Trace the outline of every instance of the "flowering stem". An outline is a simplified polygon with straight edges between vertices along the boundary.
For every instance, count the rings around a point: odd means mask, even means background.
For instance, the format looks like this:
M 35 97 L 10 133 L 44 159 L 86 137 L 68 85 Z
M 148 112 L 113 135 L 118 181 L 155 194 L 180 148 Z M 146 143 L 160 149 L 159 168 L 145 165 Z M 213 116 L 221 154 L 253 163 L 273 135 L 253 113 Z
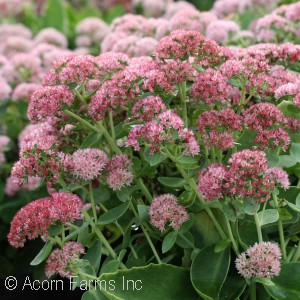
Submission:
M 280 240 L 281 249 L 283 260 L 286 261 L 287 257 L 285 243 L 283 228 L 282 220 L 281 220 L 279 216 L 277 223 L 278 223 L 278 227 Z M 273 192 L 272 194 L 275 206 L 278 211 L 279 211 L 279 205 L 277 197 L 277 195 Z
M 152 242 L 146 230 L 142 224 L 140 226 L 146 238 L 153 253 L 158 263 L 161 264 L 162 262 Z M 138 215 L 132 203 L 130 201 L 130 206 L 135 216 L 138 218 Z
M 68 110 L 65 110 L 65 113 L 74 118 L 84 125 L 88 127 L 94 131 L 101 133 L 102 133 L 100 129 L 94 126 L 82 118 L 72 112 Z
M 256 225 L 257 233 L 258 237 L 258 241 L 261 242 L 263 242 L 263 239 L 262 234 L 260 221 L 258 216 L 257 212 L 255 212 L 254 217 Z
M 181 101 L 182 115 L 183 121 L 184 119 L 185 127 L 188 127 L 187 107 L 186 104 L 186 82 L 185 80 L 182 84 L 178 85 L 178 89 Z
M 136 180 L 135 178 L 135 181 L 138 186 L 146 198 L 149 203 L 153 202 L 152 201 L 152 197 L 153 198 L 149 191 L 143 182 L 141 178 L 137 178 Z
M 110 111 L 109 114 L 109 122 L 111 129 L 111 135 L 112 139 L 115 139 L 115 132 L 113 118 L 112 111 Z
M 245 102 L 245 98 L 246 92 L 245 86 L 242 87 L 242 92 L 239 105 L 237 112 L 237 114 L 240 114 L 242 109 Z
M 287 262 L 290 262 L 297 249 L 298 248 L 293 247 L 295 248 L 292 248 L 287 257 Z
M 214 164 L 216 162 L 215 149 L 212 145 L 210 152 L 212 154 L 210 155 L 211 159 L 211 160 Z
M 256 284 L 254 281 L 252 284 L 251 282 L 250 289 L 250 299 L 252 300 L 256 300 Z
M 233 248 L 236 254 L 239 255 L 239 251 L 238 246 L 233 235 L 231 227 L 230 222 L 226 216 L 225 216 L 227 228 L 229 235 L 230 239 L 232 243 Z
M 113 248 L 111 247 L 109 243 L 106 239 L 102 232 L 98 228 L 96 225 L 91 219 L 87 212 L 83 208 L 83 211 L 82 211 L 85 218 L 90 224 L 92 228 L 103 244 L 108 251 L 110 255 L 111 255 L 113 259 L 117 259 L 117 255 Z M 127 269 L 127 267 L 122 263 L 120 263 L 120 267 L 123 269 Z
M 206 203 L 198 191 L 197 185 L 193 178 L 191 178 L 177 162 L 176 158 L 171 154 L 167 148 L 165 148 L 166 153 L 170 159 L 174 162 L 177 168 L 182 175 L 184 179 L 188 182 L 189 186 L 193 189 L 197 196 L 197 197 L 202 205 L 202 206 L 206 211 L 210 218 L 214 224 L 222 239 L 226 239 L 227 238 L 224 232 L 211 210 L 207 205 Z
M 97 223 L 97 214 L 95 204 L 93 192 L 91 180 L 89 183 L 89 188 L 90 198 L 92 205 L 92 209 L 94 217 Z
M 294 262 L 298 261 L 300 257 L 300 240 L 299 240 L 296 252 L 294 254 L 291 261 Z
M 88 107 L 87 103 L 85 99 L 79 92 L 76 88 L 74 90 L 76 95 L 84 105 L 87 111 L 88 111 Z
M 97 122 L 97 126 L 98 125 L 101 132 L 104 136 L 112 150 L 117 154 L 122 154 L 122 151 L 119 149 L 114 140 L 109 134 L 105 127 L 103 126 L 102 122 Z

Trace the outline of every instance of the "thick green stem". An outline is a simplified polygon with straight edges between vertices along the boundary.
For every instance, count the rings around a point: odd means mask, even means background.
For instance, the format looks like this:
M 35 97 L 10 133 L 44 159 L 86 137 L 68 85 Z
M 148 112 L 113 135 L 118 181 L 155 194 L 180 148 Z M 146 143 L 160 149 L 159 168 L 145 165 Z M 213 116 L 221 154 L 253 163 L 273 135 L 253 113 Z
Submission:
M 257 233 L 259 242 L 263 242 L 262 232 L 261 227 L 261 225 L 257 212 L 255 212 L 254 217 L 256 225 Z
M 256 297 L 256 284 L 254 281 L 252 284 L 251 282 L 250 289 L 250 300 L 254 300 L 258 299 Z
M 84 105 L 86 110 L 88 111 L 88 107 L 87 103 L 85 99 L 79 92 L 75 87 L 74 91 L 76 95 Z
M 193 178 L 190 177 L 185 171 L 177 162 L 176 158 L 171 154 L 167 148 L 165 148 L 165 150 L 168 156 L 175 164 L 177 168 L 182 175 L 184 179 L 188 182 L 189 186 L 192 188 L 200 202 L 202 206 L 205 210 L 214 224 L 222 239 L 226 239 L 227 238 L 222 228 L 210 209 L 207 205 L 205 201 L 202 197 L 198 191 L 197 185 Z
M 245 102 L 246 89 L 244 85 L 242 88 L 242 92 L 239 105 L 237 112 L 237 114 L 240 114 Z
M 278 222 L 277 220 L 278 226 L 280 241 L 280 243 L 283 260 L 286 261 L 287 257 L 286 250 L 284 234 L 283 229 L 283 225 L 282 221 L 279 216 Z M 272 194 L 275 206 L 279 213 L 279 205 L 277 197 L 277 195 L 273 192 Z
M 136 180 L 135 178 L 135 181 L 138 186 L 142 192 L 145 196 L 148 202 L 151 203 L 153 198 L 149 191 L 143 182 L 141 178 L 137 178 Z
M 103 126 L 102 122 L 97 122 L 97 126 L 98 125 L 100 130 L 103 134 L 109 145 L 114 152 L 118 154 L 122 154 L 122 152 L 117 145 L 114 140 L 109 134 L 105 127 Z
M 227 228 L 229 235 L 230 239 L 232 243 L 233 248 L 236 254 L 238 255 L 240 254 L 239 251 L 238 246 L 234 237 L 233 234 L 231 227 L 230 222 L 225 215 Z
M 72 112 L 68 110 L 65 110 L 65 113 L 79 121 L 80 123 L 93 130 L 94 131 L 99 132 L 97 133 L 102 133 L 100 129 L 94 126 L 82 118 Z
M 115 138 L 115 130 L 114 128 L 113 115 L 111 110 L 109 113 L 109 122 L 111 129 L 111 136 L 114 141 Z
M 92 184 L 93 183 L 89 182 L 89 188 L 90 198 L 92 206 L 92 209 L 95 221 L 97 222 L 97 214 L 95 204 L 94 197 L 93 193 Z
M 153 245 L 152 241 L 149 236 L 147 232 L 147 231 L 142 224 L 140 226 L 145 236 L 152 251 L 158 263 L 161 264 L 162 262 L 156 250 L 154 245 Z M 130 203 L 130 206 L 135 216 L 138 218 L 138 215 L 132 203 Z
M 297 249 L 292 258 L 292 261 L 295 262 L 299 260 L 300 256 L 300 239 L 298 243 Z
M 185 127 L 188 127 L 188 118 L 187 114 L 186 97 L 186 82 L 185 80 L 182 84 L 178 85 L 178 89 L 181 101 L 182 115 L 183 121 L 184 119 Z
M 83 209 L 83 214 L 85 218 L 90 224 L 93 230 L 98 237 L 101 241 L 107 250 L 110 255 L 111 255 L 113 259 L 117 259 L 117 255 L 113 248 L 110 245 L 101 231 L 91 219 L 87 212 Z M 127 269 L 127 267 L 122 263 L 120 263 L 120 267 L 123 269 Z

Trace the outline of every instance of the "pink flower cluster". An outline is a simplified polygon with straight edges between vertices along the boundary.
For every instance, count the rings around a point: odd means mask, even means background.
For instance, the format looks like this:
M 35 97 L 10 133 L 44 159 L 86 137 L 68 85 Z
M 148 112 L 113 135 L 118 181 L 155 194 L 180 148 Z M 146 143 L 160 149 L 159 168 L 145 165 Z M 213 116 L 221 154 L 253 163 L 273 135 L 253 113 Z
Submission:
M 140 143 L 150 144 L 150 153 L 159 152 L 163 143 L 175 141 L 171 134 L 177 133 L 185 149 L 184 152 L 187 155 L 196 155 L 200 152 L 200 148 L 196 140 L 193 132 L 184 128 L 184 123 L 182 119 L 176 114 L 170 110 L 166 110 L 165 112 L 159 114 L 156 119 L 148 122 L 143 125 L 137 125 L 133 127 L 128 135 L 128 138 L 126 144 L 127 147 L 132 146 L 137 152 L 140 148 Z
M 178 204 L 178 199 L 174 195 L 170 194 L 163 194 L 153 199 L 148 211 L 150 218 L 150 222 L 162 232 L 164 231 L 167 223 L 175 230 L 179 230 L 183 223 L 187 221 L 189 217 L 188 213 L 186 211 L 182 206 Z
M 271 278 L 279 275 L 281 267 L 280 265 L 281 255 L 281 251 L 278 245 L 274 243 L 270 242 L 260 242 L 249 248 L 238 257 L 235 262 L 236 267 L 238 271 L 244 278 L 249 279 L 254 277 L 261 278 Z
M 277 186 L 282 186 L 285 190 L 290 186 L 288 174 L 280 168 L 270 168 L 269 169 L 265 152 L 254 150 L 243 150 L 243 151 L 235 153 L 230 157 L 228 166 L 220 164 L 212 164 L 199 172 L 198 177 L 198 190 L 202 195 L 205 200 L 211 200 L 221 198 L 227 195 L 232 195 L 246 198 L 247 199 L 255 199 L 256 201 L 263 202 L 267 201 L 270 197 L 271 191 Z
M 63 249 L 56 249 L 52 251 L 48 258 L 46 262 L 45 273 L 47 277 L 51 277 L 53 275 L 57 273 L 62 277 L 69 277 L 75 274 L 74 273 L 72 266 L 71 267 L 72 262 L 79 260 L 80 255 L 85 253 L 85 249 L 80 243 L 71 241 L 64 244 Z
M 48 197 L 36 200 L 23 207 L 14 217 L 11 223 L 11 227 L 8 236 L 9 243 L 14 247 L 23 247 L 27 237 L 30 240 L 37 238 L 39 236 L 47 236 L 48 234 L 47 230 L 50 224 L 54 224 L 57 222 L 61 222 L 66 225 L 70 222 L 81 218 L 81 210 L 83 206 L 83 202 L 78 196 L 66 193 L 55 193 Z

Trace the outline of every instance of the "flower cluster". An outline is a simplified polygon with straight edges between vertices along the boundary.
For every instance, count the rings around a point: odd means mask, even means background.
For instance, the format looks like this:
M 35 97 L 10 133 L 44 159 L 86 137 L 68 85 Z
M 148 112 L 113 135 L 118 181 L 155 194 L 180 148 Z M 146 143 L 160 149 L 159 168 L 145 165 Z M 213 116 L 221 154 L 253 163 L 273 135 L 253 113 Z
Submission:
M 59 221 L 66 225 L 70 222 L 81 218 L 81 210 L 83 206 L 83 202 L 78 196 L 62 192 L 52 194 L 51 197 L 42 198 L 29 203 L 16 214 L 11 223 L 11 227 L 8 236 L 9 243 L 14 247 L 23 247 L 27 237 L 30 240 L 37 238 L 39 236 L 47 236 L 48 234 L 47 230 L 50 224 L 54 224 Z
M 150 222 L 162 232 L 165 230 L 165 226 L 168 222 L 171 227 L 176 230 L 179 230 L 183 223 L 187 221 L 189 217 L 187 212 L 182 206 L 178 204 L 178 199 L 174 195 L 170 194 L 163 194 L 153 199 L 153 200 L 149 208 L 148 212 L 150 216 Z
M 73 275 L 72 262 L 77 261 L 80 255 L 85 253 L 85 249 L 80 243 L 76 242 L 68 242 L 64 244 L 63 249 L 56 249 L 52 251 L 48 258 L 46 262 L 45 273 L 47 277 L 51 277 L 53 275 L 57 273 L 62 277 L 69 277 Z
M 249 279 L 253 277 L 262 278 L 271 278 L 279 275 L 281 267 L 280 265 L 281 255 L 281 251 L 278 245 L 274 243 L 268 242 L 260 242 L 249 248 L 238 257 L 235 262 L 236 267 L 238 271 L 244 278 Z

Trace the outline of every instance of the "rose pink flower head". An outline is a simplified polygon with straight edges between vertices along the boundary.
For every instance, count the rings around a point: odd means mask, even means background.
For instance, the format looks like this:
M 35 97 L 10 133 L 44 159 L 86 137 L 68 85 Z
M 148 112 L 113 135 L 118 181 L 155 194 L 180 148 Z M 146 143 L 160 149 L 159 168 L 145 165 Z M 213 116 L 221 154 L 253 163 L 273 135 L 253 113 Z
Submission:
M 108 186 L 114 190 L 120 190 L 125 186 L 130 186 L 134 179 L 133 174 L 130 170 L 126 169 L 118 168 L 109 172 L 108 176 L 107 177 L 107 182 Z
M 27 239 L 31 240 L 36 238 L 39 236 L 47 236 L 48 234 L 47 230 L 49 225 L 60 221 L 66 225 L 69 223 L 81 218 L 81 210 L 83 206 L 83 202 L 78 196 L 71 194 L 61 192 L 52 194 L 52 196 L 36 200 L 31 202 L 19 210 L 12 220 L 8 238 L 9 243 L 14 247 L 23 247 Z
M 265 171 L 266 176 L 269 177 L 270 180 L 274 180 L 276 184 L 280 185 L 281 186 L 285 189 L 288 189 L 290 185 L 288 174 L 287 172 L 286 172 L 282 169 L 278 167 L 272 167 L 274 168 L 270 168 Z
M 218 199 L 223 197 L 224 187 L 224 181 L 226 177 L 227 171 L 226 167 L 225 166 L 221 164 L 216 164 L 214 163 L 203 169 L 198 173 L 198 190 L 202 195 L 205 200 L 211 200 Z
M 154 116 L 167 109 L 161 98 L 157 96 L 148 96 L 137 101 L 135 105 L 133 107 L 131 112 L 134 119 L 137 119 L 143 122 L 151 121 Z
M 260 242 L 249 248 L 244 252 L 235 260 L 235 264 L 238 271 L 244 278 L 249 279 L 254 277 L 259 278 L 266 278 L 270 279 L 274 277 L 279 275 L 281 267 L 280 265 L 281 255 L 281 251 L 278 245 L 274 243 L 270 242 Z
M 72 164 L 71 168 L 73 175 L 81 179 L 92 180 L 100 176 L 102 171 L 106 166 L 109 162 L 109 159 L 105 152 L 99 149 L 93 148 L 88 148 L 86 149 L 80 149 L 76 151 L 72 154 L 71 161 L 71 165 Z
M 157 228 L 162 232 L 164 231 L 167 223 L 175 230 L 179 230 L 183 223 L 188 220 L 189 216 L 184 207 L 178 204 L 178 198 L 171 194 L 163 194 L 153 199 L 148 211 L 150 218 L 151 224 Z
M 64 85 L 59 85 L 57 86 L 49 86 L 43 87 L 35 92 L 33 94 L 30 100 L 28 110 L 28 118 L 33 122 L 39 122 L 47 120 L 48 118 L 59 117 L 63 115 L 62 109 L 62 105 L 66 103 L 69 107 L 73 104 L 74 98 L 72 91 L 68 87 Z
M 77 274 L 72 271 L 71 263 L 78 260 L 81 254 L 85 254 L 85 250 L 81 243 L 76 242 L 72 241 L 65 243 L 62 249 L 57 249 L 53 250 L 49 256 L 46 261 L 45 273 L 47 277 L 51 277 L 53 275 L 57 273 L 62 277 L 70 278 L 71 276 Z

